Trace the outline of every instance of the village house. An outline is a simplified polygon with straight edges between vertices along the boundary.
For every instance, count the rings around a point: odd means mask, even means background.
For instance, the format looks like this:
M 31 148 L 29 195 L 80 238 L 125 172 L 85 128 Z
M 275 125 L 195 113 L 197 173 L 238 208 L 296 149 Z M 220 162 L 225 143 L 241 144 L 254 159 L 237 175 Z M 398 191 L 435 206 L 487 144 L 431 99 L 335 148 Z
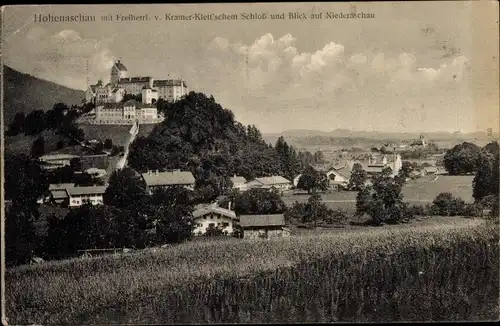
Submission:
M 275 189 L 283 191 L 284 190 L 289 190 L 292 186 L 292 182 L 283 177 L 279 176 L 271 176 L 269 177 L 263 177 L 257 178 L 247 183 L 247 189 Z
M 85 172 L 95 178 L 102 178 L 106 176 L 107 174 L 106 170 L 105 169 L 101 169 L 93 167 L 92 168 L 86 169 Z
M 201 235 L 206 234 L 207 228 L 211 227 L 218 228 L 222 230 L 224 234 L 229 235 L 233 234 L 234 228 L 234 223 L 237 219 L 235 212 L 229 209 L 219 207 L 215 204 L 207 206 L 198 209 L 193 212 L 193 216 L 195 220 L 195 228 L 192 232 L 196 235 Z
M 40 157 L 39 160 L 42 164 L 41 165 L 42 168 L 47 170 L 61 168 L 59 167 L 69 166 L 72 159 L 74 158 L 78 158 L 80 157 L 76 155 L 66 154 L 48 154 Z
M 75 187 L 75 183 L 63 183 L 59 184 L 50 184 L 48 189 L 49 193 L 48 200 L 49 202 L 57 205 L 66 206 L 68 205 L 68 200 L 69 198 L 66 189 Z
M 315 164 L 313 167 L 316 171 L 324 173 L 327 176 L 329 188 L 333 188 L 344 187 L 348 185 L 350 177 L 352 166 L 347 160 L 343 163 L 336 166 L 332 166 L 331 164 L 325 164 L 320 166 Z M 293 186 L 297 187 L 299 181 L 302 174 L 298 174 L 293 180 Z
M 143 178 L 145 182 L 147 187 L 147 191 L 151 194 L 157 189 L 162 188 L 167 188 L 173 186 L 183 186 L 187 189 L 194 190 L 195 184 L 195 179 L 192 173 L 188 171 L 172 170 L 174 171 L 166 171 L 162 172 L 156 171 L 149 171 L 142 174 L 142 178 Z
M 434 166 L 430 166 L 428 167 L 424 167 L 423 170 L 427 176 L 427 174 L 428 174 L 437 175 L 435 174 L 440 174 L 440 169 L 438 167 Z
M 68 207 L 78 207 L 82 205 L 87 201 L 93 205 L 99 205 L 103 204 L 103 196 L 107 187 L 105 186 L 84 186 L 80 187 L 71 187 L 65 188 L 68 196 Z
M 347 167 L 334 168 L 336 167 L 331 168 L 326 174 L 329 184 L 328 184 L 330 188 L 346 187 L 349 183 L 351 171 L 350 171 L 349 167 L 345 166 Z
M 401 156 L 394 151 L 392 158 L 392 162 L 389 162 L 387 157 L 385 154 L 382 158 L 378 158 L 371 154 L 371 156 L 368 163 L 362 165 L 364 170 L 367 174 L 368 178 L 371 178 L 381 173 L 386 168 L 391 168 L 391 176 L 393 177 L 397 175 L 402 167 L 402 163 Z
M 242 192 L 247 190 L 247 180 L 243 177 L 234 175 L 231 179 L 233 186 L 232 188 Z
M 243 230 L 243 239 L 261 239 L 279 237 L 285 237 L 290 236 L 290 230 L 285 227 L 285 220 L 283 214 L 273 214 L 269 215 L 240 215 L 240 225 Z

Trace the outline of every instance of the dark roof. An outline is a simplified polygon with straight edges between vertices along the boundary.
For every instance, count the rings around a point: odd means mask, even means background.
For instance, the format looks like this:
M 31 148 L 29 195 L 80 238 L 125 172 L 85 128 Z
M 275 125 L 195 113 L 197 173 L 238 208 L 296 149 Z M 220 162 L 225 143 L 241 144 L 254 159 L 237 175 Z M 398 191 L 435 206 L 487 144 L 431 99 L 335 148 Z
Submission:
M 269 185 L 269 186 L 277 184 L 288 184 L 291 182 L 285 178 L 281 176 L 271 176 L 269 177 L 263 177 L 257 178 L 253 181 L 256 181 L 264 185 Z
M 127 101 L 122 105 L 125 106 L 132 106 L 137 107 L 140 103 L 137 101 L 133 99 L 131 99 Z
M 56 190 L 51 190 L 51 195 L 54 200 L 63 199 L 68 198 L 68 193 L 67 195 L 66 189 L 58 189 Z
M 156 104 L 152 104 L 140 103 L 137 108 L 156 108 Z
M 349 180 L 351 173 L 350 169 L 347 167 L 343 167 L 339 168 L 332 168 L 326 173 L 332 172 L 335 174 L 339 175 Z
M 66 189 L 67 192 L 69 196 L 85 195 L 98 194 L 104 194 L 105 191 L 107 187 L 105 186 L 85 186 L 83 187 L 71 187 Z
M 154 80 L 153 83 L 153 87 L 162 86 L 179 86 L 184 85 L 182 86 L 187 87 L 186 83 L 183 81 L 179 79 L 170 79 L 166 80 Z
M 127 71 L 127 68 L 118 60 L 115 64 L 114 66 L 119 70 L 122 71 Z
M 368 173 L 380 173 L 387 167 L 392 169 L 390 165 L 376 164 L 370 164 L 362 168 Z
M 148 85 L 150 84 L 146 85 L 141 89 L 153 89 Z
M 151 172 L 143 173 L 142 176 L 145 181 L 147 186 L 152 186 L 175 185 L 187 185 L 195 183 L 195 179 L 191 172 L 187 171 L 166 171 L 164 172 Z
M 285 220 L 283 214 L 274 214 L 270 215 L 240 215 L 240 224 L 242 228 L 249 227 L 255 227 L 278 226 L 285 226 Z
M 61 183 L 59 184 L 50 184 L 49 186 L 49 190 L 64 190 L 69 187 L 73 187 L 76 185 L 73 183 Z
M 118 103 L 103 103 L 98 105 L 98 107 L 103 107 L 100 109 L 111 109 L 122 108 L 124 105 L 123 101 Z
M 151 77 L 129 77 L 125 78 L 121 78 L 119 79 L 119 83 L 129 83 L 146 82 L 151 82 L 149 81 L 153 78 Z

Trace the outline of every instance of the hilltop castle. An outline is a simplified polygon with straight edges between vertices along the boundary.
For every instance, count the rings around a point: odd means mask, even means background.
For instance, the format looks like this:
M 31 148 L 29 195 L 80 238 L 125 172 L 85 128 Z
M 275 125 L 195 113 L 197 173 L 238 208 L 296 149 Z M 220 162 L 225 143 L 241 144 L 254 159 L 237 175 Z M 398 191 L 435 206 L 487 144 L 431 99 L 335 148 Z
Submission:
M 157 123 L 163 121 L 163 116 L 157 112 L 155 102 L 161 99 L 171 102 L 176 101 L 189 92 L 186 83 L 182 80 L 175 79 L 159 80 L 155 80 L 151 77 L 128 77 L 128 71 L 124 64 L 119 60 L 111 67 L 111 73 L 110 82 L 105 85 L 100 81 L 94 85 L 90 85 L 86 91 L 86 102 L 95 104 L 95 115 L 91 117 L 85 117 L 82 122 L 93 124 L 131 124 L 137 121 L 140 123 Z M 132 95 L 136 98 L 127 101 L 123 101 L 126 95 Z

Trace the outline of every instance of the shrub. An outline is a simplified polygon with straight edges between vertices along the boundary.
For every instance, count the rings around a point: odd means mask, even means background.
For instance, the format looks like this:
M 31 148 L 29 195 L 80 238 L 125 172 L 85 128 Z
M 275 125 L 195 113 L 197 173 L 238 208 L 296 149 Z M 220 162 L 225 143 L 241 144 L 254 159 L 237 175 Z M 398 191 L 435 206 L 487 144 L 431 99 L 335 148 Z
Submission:
M 474 203 L 466 203 L 463 207 L 463 209 L 460 215 L 466 216 L 469 217 L 478 217 L 482 216 L 483 208 L 480 204 Z
M 105 139 L 104 143 L 103 147 L 104 145 L 104 149 L 112 149 L 113 147 L 113 143 L 111 139 Z
M 328 215 L 324 220 L 327 224 L 338 224 L 342 225 L 346 223 L 348 219 L 348 214 L 345 212 L 339 209 L 335 209 L 333 210 L 329 210 Z
M 417 216 L 424 216 L 429 215 L 429 212 L 425 206 L 417 204 L 413 205 L 412 205 L 408 208 L 412 215 Z
M 465 202 L 459 197 L 454 197 L 451 193 L 445 192 L 447 193 L 441 193 L 437 195 L 433 202 L 431 208 L 432 215 L 449 216 L 454 216 L 461 215 L 464 211 L 465 206 Z
M 61 149 L 65 147 L 65 143 L 64 140 L 59 140 L 56 145 L 57 150 L 58 149 Z

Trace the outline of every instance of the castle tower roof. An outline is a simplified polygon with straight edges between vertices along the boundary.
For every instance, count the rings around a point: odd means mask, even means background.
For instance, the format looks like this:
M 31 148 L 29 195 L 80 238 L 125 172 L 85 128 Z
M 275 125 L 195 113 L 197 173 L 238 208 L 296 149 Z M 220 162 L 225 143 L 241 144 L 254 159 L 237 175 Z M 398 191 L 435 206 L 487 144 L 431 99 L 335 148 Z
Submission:
M 119 59 L 114 65 L 119 71 L 127 71 L 127 69 L 120 61 Z

